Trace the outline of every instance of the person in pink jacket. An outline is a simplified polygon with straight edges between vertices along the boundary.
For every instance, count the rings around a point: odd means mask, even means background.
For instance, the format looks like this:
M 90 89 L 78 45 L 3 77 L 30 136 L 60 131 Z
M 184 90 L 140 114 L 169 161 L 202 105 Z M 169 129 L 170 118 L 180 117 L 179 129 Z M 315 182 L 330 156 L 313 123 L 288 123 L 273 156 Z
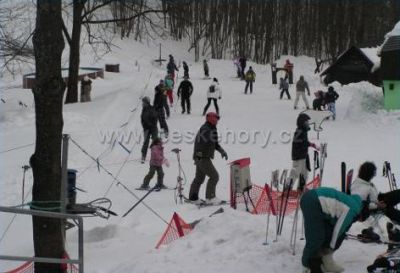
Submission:
M 163 171 L 162 165 L 166 163 L 166 166 L 170 166 L 168 162 L 165 158 L 161 139 L 159 138 L 155 138 L 150 146 L 151 152 L 150 165 L 150 169 L 148 173 L 144 178 L 143 183 L 140 187 L 139 189 L 144 189 L 142 190 L 150 189 L 149 186 L 150 181 L 153 177 L 155 173 L 156 171 L 157 173 L 157 179 L 156 190 L 159 190 L 167 188 L 166 187 L 163 183 L 164 172 Z

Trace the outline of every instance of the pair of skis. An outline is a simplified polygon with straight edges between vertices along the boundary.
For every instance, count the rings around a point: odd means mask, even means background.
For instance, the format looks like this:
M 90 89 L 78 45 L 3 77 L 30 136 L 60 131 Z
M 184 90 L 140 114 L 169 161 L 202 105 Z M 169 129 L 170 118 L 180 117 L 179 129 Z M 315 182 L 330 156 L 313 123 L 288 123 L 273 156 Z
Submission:
M 346 174 L 346 164 L 347 163 L 343 162 L 341 164 L 341 190 L 342 192 L 347 194 L 351 194 L 350 192 L 353 175 L 354 170 L 352 169 L 350 169 Z

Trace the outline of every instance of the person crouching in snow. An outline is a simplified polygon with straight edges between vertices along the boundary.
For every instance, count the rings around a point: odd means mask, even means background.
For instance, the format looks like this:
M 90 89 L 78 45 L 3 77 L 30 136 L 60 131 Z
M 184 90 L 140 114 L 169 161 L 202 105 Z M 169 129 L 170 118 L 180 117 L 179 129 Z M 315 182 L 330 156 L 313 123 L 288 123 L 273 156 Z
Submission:
M 365 221 L 369 216 L 368 203 L 362 201 L 359 195 L 348 195 L 332 188 L 321 187 L 319 188 L 310 190 L 305 192 L 301 198 L 300 205 L 304 219 L 305 237 L 306 241 L 302 257 L 303 273 L 343 272 L 344 268 L 342 267 L 333 260 L 333 252 L 339 248 L 345 238 L 346 233 L 354 222 L 359 221 Z
M 400 225 L 400 211 L 396 209 L 396 205 L 400 203 L 400 189 L 391 191 L 386 193 L 379 193 L 373 182 L 371 181 L 373 177 L 375 177 L 377 168 L 373 162 L 369 162 L 367 161 L 362 164 L 359 169 L 358 173 L 358 177 L 352 182 L 350 190 L 351 194 L 355 194 L 360 196 L 363 201 L 369 201 L 369 209 L 376 212 L 380 211 L 384 213 L 394 224 Z
M 149 189 L 149 184 L 155 173 L 156 171 L 157 173 L 157 183 L 155 187 L 157 191 L 158 190 L 165 189 L 166 187 L 163 183 L 164 172 L 163 171 L 162 165 L 165 164 L 169 168 L 169 164 L 167 160 L 165 159 L 163 149 L 162 142 L 160 138 L 155 138 L 150 146 L 151 152 L 150 165 L 150 169 L 148 173 L 145 177 L 142 184 L 139 189 Z

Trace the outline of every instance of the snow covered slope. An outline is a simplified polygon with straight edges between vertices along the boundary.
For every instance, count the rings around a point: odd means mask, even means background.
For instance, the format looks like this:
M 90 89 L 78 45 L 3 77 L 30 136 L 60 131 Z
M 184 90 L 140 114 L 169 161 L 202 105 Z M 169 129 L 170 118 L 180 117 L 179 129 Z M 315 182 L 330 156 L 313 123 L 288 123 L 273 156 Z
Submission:
M 189 204 L 175 204 L 173 191 L 167 190 L 152 194 L 144 201 L 157 215 L 141 204 L 125 218 L 120 218 L 137 200 L 103 170 L 98 171 L 97 165 L 71 142 L 69 152 L 69 167 L 78 170 L 78 187 L 87 192 L 78 192 L 78 202 L 86 202 L 105 196 L 113 201 L 112 210 L 120 215 L 107 220 L 96 218 L 85 218 L 85 272 L 149 272 L 209 272 L 301 272 L 300 259 L 304 241 L 297 241 L 296 255 L 292 256 L 289 245 L 292 216 L 287 218 L 280 242 L 262 245 L 265 239 L 266 216 L 256 216 L 226 207 L 224 213 L 208 217 L 216 208 L 199 209 Z M 158 41 L 143 45 L 126 40 L 118 43 L 120 47 L 99 61 L 95 66 L 102 66 L 106 63 L 119 63 L 121 73 L 105 73 L 105 78 L 93 80 L 92 102 L 64 106 L 64 131 L 91 155 L 97 159 L 139 198 L 145 193 L 132 190 L 141 184 L 149 164 L 140 164 L 141 133 L 140 116 L 141 108 L 140 97 L 144 95 L 153 98 L 154 87 L 165 74 L 165 68 L 154 64 L 153 60 L 158 56 Z M 278 86 L 271 84 L 270 66 L 251 63 L 257 75 L 253 95 L 244 95 L 244 82 L 234 78 L 236 72 L 232 62 L 227 60 L 209 60 L 210 75 L 218 78 L 222 89 L 221 118 L 218 126 L 221 137 L 221 144 L 227 152 L 230 160 L 251 156 L 251 174 L 253 183 L 261 185 L 269 181 L 271 170 L 291 167 L 290 152 L 291 148 L 290 135 L 294 132 L 296 116 L 304 109 L 293 110 L 293 100 L 279 100 Z M 392 162 L 392 170 L 398 175 L 400 166 L 400 111 L 387 112 L 383 110 L 382 91 L 366 82 L 342 87 L 334 84 L 340 95 L 337 105 L 337 120 L 322 123 L 323 130 L 318 141 L 316 132 L 309 132 L 310 139 L 316 143 L 328 142 L 328 151 L 323 184 L 340 189 L 340 162 L 346 161 L 348 167 L 357 170 L 359 165 L 366 160 L 373 160 L 380 169 L 385 160 Z M 0 102 L 0 188 L 0 205 L 11 206 L 21 204 L 22 166 L 27 165 L 34 145 L 6 152 L 10 149 L 35 142 L 33 95 L 29 89 L 13 88 L 1 91 L 1 97 L 6 103 Z M 165 169 L 165 185 L 175 187 L 178 172 L 176 157 L 170 150 L 176 147 L 182 148 L 182 162 L 186 177 L 185 195 L 194 176 L 195 168 L 192 161 L 192 138 L 205 119 L 201 114 L 206 101 L 206 90 L 211 81 L 203 79 L 202 64 L 195 62 L 182 44 L 163 41 L 163 55 L 173 54 L 178 64 L 184 60 L 188 62 L 194 90 L 191 115 L 181 114 L 180 104 L 174 105 L 168 124 L 170 128 L 170 139 L 165 145 L 166 155 L 172 165 Z M 12 215 L 0 214 L 0 253 L 7 255 L 33 255 L 31 221 L 27 216 L 17 216 L 14 221 Z M 346 268 L 346 272 L 365 272 L 365 267 L 373 261 L 376 255 L 384 251 L 384 246 L 366 245 L 346 240 L 335 256 Z M 187 222 L 203 218 L 191 234 L 159 250 L 154 249 L 174 211 Z M 303 57 L 289 57 L 294 64 L 295 79 L 304 74 L 313 92 L 319 89 L 325 90 L 314 71 L 314 58 Z M 229 166 L 217 153 L 214 163 L 221 175 L 216 194 L 222 199 L 229 199 Z M 72 258 L 77 256 L 77 229 L 68 230 L 67 248 Z M 117 143 L 113 148 L 109 143 L 112 133 L 119 134 L 121 142 L 133 152 L 129 154 Z M 374 181 L 381 192 L 388 190 L 387 180 L 378 174 Z M 32 174 L 28 170 L 26 180 L 26 202 L 31 199 Z M 92 53 L 84 50 L 81 66 L 93 65 Z M 20 263 L 0 261 L 0 271 L 17 267 Z M 365 226 L 355 223 L 350 232 L 356 233 Z M 21 80 L 4 79 L 9 86 L 19 84 Z M 283 56 L 277 63 L 282 66 L 288 56 Z M 179 73 L 178 85 L 183 73 L 182 68 Z M 290 86 L 290 93 L 294 96 L 294 86 Z M 20 106 L 19 101 L 25 103 L 27 107 Z M 203 198 L 205 185 L 200 193 Z

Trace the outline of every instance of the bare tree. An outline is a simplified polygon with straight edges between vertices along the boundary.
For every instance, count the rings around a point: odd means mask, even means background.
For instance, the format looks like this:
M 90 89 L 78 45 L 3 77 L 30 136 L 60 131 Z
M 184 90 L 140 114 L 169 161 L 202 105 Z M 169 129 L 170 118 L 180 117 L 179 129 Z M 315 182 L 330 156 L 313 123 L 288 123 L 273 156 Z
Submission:
M 37 12 L 35 32 L 33 36 L 33 42 L 36 66 L 36 82 L 32 91 L 35 103 L 36 123 L 36 142 L 35 151 L 30 160 L 33 173 L 32 209 L 52 211 L 59 211 L 60 203 L 61 173 L 61 145 L 63 124 L 62 105 L 63 96 L 65 88 L 61 73 L 61 59 L 64 46 L 64 40 L 62 34 L 61 0 L 37 0 Z M 57 219 L 38 217 L 32 217 L 33 223 L 33 236 L 35 257 L 43 257 L 62 258 L 64 253 L 64 242 L 62 221 Z M 35 263 L 35 272 L 45 273 L 50 272 L 62 272 L 59 264 Z

